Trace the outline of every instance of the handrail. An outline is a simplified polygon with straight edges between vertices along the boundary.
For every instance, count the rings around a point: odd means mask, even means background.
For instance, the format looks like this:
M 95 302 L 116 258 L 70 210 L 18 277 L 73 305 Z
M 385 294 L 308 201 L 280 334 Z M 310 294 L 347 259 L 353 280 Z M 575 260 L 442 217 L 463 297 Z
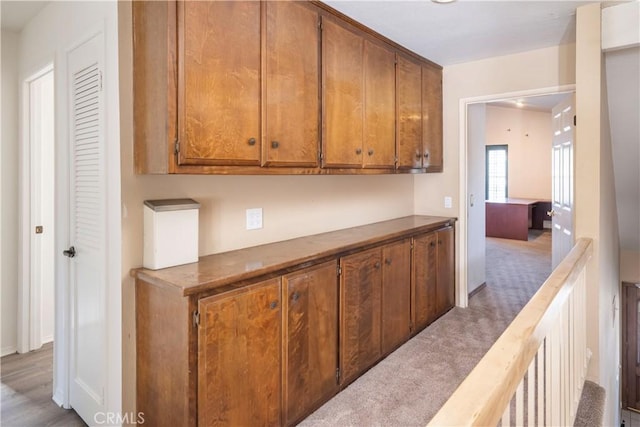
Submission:
M 567 321 L 565 311 L 580 312 L 579 305 L 584 310 L 584 295 L 570 308 L 564 308 L 573 291 L 576 282 L 584 282 L 584 270 L 593 250 L 592 239 L 581 238 L 503 333 L 430 422 L 428 426 L 469 426 L 474 425 L 495 426 L 505 414 L 508 422 L 511 401 L 517 389 L 522 397 L 522 381 L 528 371 L 534 380 L 529 379 L 528 393 L 535 393 L 533 383 L 540 382 L 535 390 L 549 391 L 550 384 L 555 381 L 549 373 L 541 374 L 546 362 L 553 369 L 566 371 L 571 369 L 568 362 L 558 367 L 552 362 L 541 360 L 534 364 L 537 354 L 555 352 L 565 357 L 564 352 L 588 358 L 585 343 L 583 355 L 577 345 L 571 344 L 568 350 L 550 350 L 558 339 L 554 339 L 545 344 L 559 318 L 565 320 L 559 334 L 573 335 L 573 324 Z M 560 415 L 550 415 L 550 409 L 539 409 L 537 425 L 552 424 L 552 419 L 559 419 Z M 584 377 L 578 385 L 576 380 L 571 382 L 581 389 Z M 555 392 L 554 399 L 566 399 Z M 562 385 L 561 392 L 568 388 Z M 530 417 L 532 410 L 531 405 L 529 409 Z M 575 416 L 575 412 L 567 418 Z M 572 332 L 566 332 L 569 327 Z

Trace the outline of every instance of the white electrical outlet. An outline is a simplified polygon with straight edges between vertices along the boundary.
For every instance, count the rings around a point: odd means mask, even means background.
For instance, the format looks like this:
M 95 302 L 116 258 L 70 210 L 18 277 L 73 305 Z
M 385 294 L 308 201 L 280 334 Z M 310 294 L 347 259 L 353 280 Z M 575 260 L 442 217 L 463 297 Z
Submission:
M 448 196 L 445 196 L 444 199 L 444 207 L 447 208 L 452 208 L 452 197 Z
M 246 229 L 248 230 L 263 229 L 263 212 L 262 208 L 252 208 L 246 210 Z

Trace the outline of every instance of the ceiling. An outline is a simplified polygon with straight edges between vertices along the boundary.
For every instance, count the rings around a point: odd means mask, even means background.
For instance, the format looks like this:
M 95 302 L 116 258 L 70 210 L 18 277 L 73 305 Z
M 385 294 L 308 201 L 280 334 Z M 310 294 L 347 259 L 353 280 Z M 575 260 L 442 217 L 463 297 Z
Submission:
M 0 3 L 0 25 L 2 30 L 7 30 L 16 32 L 20 32 L 25 25 L 49 2 L 47 1 L 12 1 L 2 0 Z
M 505 99 L 503 100 L 492 102 L 488 102 L 487 105 L 511 108 L 520 108 L 526 110 L 546 112 L 551 112 L 552 108 L 564 100 L 568 93 L 557 93 L 557 94 L 533 96 L 518 98 Z
M 329 5 L 350 17 L 366 25 L 392 40 L 443 66 L 496 56 L 504 55 L 568 43 L 575 41 L 575 11 L 577 7 L 594 1 L 528 1 L 524 0 L 494 1 L 462 0 L 446 4 L 438 4 L 428 0 L 400 1 L 358 0 L 323 0 Z

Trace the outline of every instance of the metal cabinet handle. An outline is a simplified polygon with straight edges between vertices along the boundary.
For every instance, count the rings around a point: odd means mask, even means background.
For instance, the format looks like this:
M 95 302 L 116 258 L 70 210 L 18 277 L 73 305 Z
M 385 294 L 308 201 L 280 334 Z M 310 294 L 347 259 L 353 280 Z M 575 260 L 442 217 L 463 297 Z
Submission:
M 376 262 L 375 264 L 375 268 L 378 269 L 380 268 L 381 264 L 380 262 Z
M 429 158 L 429 153 L 427 152 L 424 153 L 424 158 L 427 159 Z
M 298 292 L 294 292 L 292 295 L 292 301 L 297 302 L 299 299 L 300 298 L 300 294 Z
M 368 155 L 371 156 L 374 154 L 374 150 L 373 149 L 369 149 L 368 151 Z
M 433 241 L 430 242 L 430 247 L 435 247 L 435 242 Z
M 360 155 L 362 153 L 362 149 L 360 148 L 356 148 L 356 151 L 355 149 L 356 154 Z
M 270 309 L 274 309 L 277 308 L 278 304 L 278 302 L 276 301 L 272 301 L 270 304 Z
M 256 144 L 256 139 L 254 138 L 250 138 L 248 141 L 248 145 L 253 146 Z
M 74 246 L 70 246 L 69 249 L 65 250 L 63 250 L 63 255 L 68 257 L 71 258 L 75 257 L 76 253 L 75 247 Z
M 385 263 L 386 265 L 390 265 L 392 264 L 392 260 L 390 259 L 385 259 Z
M 421 157 L 422 157 L 420 153 L 416 153 L 416 159 L 421 159 Z
M 273 149 L 277 149 L 279 146 L 279 142 L 277 141 L 273 141 L 271 142 L 271 146 Z

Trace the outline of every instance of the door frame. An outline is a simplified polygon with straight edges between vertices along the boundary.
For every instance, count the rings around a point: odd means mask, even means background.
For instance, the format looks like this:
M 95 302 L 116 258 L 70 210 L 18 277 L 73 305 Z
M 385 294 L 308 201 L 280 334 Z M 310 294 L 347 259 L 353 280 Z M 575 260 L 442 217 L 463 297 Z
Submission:
M 459 274 L 456 305 L 463 307 L 468 307 L 468 274 L 467 270 L 468 254 L 468 226 L 467 222 L 469 197 L 467 181 L 468 155 L 468 128 L 467 113 L 469 105 L 503 100 L 508 99 L 547 95 L 569 92 L 575 92 L 576 84 L 570 84 L 534 89 L 508 92 L 463 98 L 459 100 L 459 196 L 460 201 L 458 222 Z
M 46 62 L 43 66 L 37 67 L 38 71 L 21 80 L 20 88 L 21 92 L 20 96 L 22 107 L 20 111 L 19 126 L 21 133 L 21 143 L 19 149 L 19 186 L 19 197 L 18 216 L 19 220 L 18 257 L 18 294 L 17 349 L 19 353 L 29 352 L 33 336 L 33 316 L 32 309 L 33 298 L 31 276 L 31 208 L 31 166 L 32 150 L 30 113 L 31 109 L 30 84 L 36 80 L 51 72 L 54 73 L 54 94 L 55 92 L 55 73 L 54 60 Z M 55 95 L 54 98 L 54 147 L 56 142 L 55 117 Z M 54 176 L 56 173 L 56 166 L 54 161 Z M 56 214 L 54 210 L 54 224 L 56 219 Z

